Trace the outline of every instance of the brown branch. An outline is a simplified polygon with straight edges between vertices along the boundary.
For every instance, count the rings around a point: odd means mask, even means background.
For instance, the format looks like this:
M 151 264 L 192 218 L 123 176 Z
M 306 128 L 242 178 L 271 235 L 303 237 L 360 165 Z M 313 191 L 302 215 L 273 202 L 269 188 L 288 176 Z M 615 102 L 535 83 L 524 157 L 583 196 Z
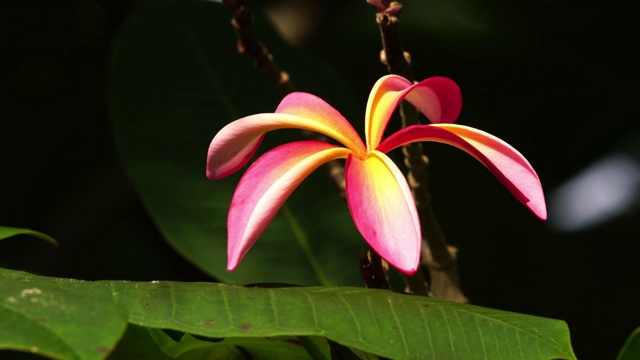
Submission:
M 254 19 L 252 11 L 252 0 L 223 0 L 223 4 L 230 10 L 233 15 L 231 23 L 236 31 L 238 38 L 237 49 L 239 53 L 249 55 L 254 61 L 255 66 L 263 76 L 277 87 L 279 91 L 283 96 L 295 91 L 295 87 L 290 80 L 288 74 L 280 69 L 275 62 L 272 55 L 268 50 L 265 45 L 260 42 L 257 37 L 255 31 Z
M 428 269 L 431 282 L 430 295 L 462 302 L 468 301 L 461 291 L 457 272 L 456 249 L 448 245 L 441 231 L 432 209 L 428 189 L 428 174 L 427 170 L 428 158 L 424 155 L 421 143 L 413 143 L 403 147 L 403 152 L 405 156 L 405 163 L 408 169 L 408 181 L 413 193 L 422 227 L 422 236 L 423 240 L 421 262 Z M 381 62 L 386 65 L 389 73 L 400 75 L 414 82 L 410 61 L 410 55 L 402 49 L 400 38 L 400 27 L 399 14 L 402 7 L 401 3 L 378 0 L 368 0 L 377 9 L 376 18 L 381 33 L 383 49 L 381 53 Z M 403 127 L 419 123 L 419 114 L 416 108 L 407 102 L 403 101 L 400 106 L 400 113 Z M 417 276 L 404 278 L 411 292 L 426 294 L 427 288 L 422 278 L 422 274 L 419 271 Z
M 222 0 L 223 5 L 225 5 L 233 15 L 232 25 L 236 31 L 238 38 L 237 48 L 239 53 L 248 55 L 252 58 L 257 69 L 267 80 L 274 84 L 283 97 L 296 90 L 288 74 L 280 69 L 276 63 L 273 56 L 265 45 L 258 40 L 255 30 L 254 16 L 252 10 L 253 0 Z M 345 186 L 344 175 L 344 168 L 342 164 L 335 159 L 327 163 L 329 174 L 343 194 Z M 302 131 L 307 138 L 319 141 L 328 142 L 328 138 L 323 135 L 309 131 Z

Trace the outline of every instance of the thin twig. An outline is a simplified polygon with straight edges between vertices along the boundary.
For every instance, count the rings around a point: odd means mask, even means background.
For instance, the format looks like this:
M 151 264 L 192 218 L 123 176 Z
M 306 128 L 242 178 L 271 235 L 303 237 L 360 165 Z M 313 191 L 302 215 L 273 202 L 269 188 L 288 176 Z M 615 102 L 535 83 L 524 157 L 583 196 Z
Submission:
M 408 181 L 413 193 L 422 227 L 422 236 L 423 240 L 421 262 L 429 271 L 431 285 L 429 291 L 426 286 L 420 270 L 415 277 L 404 277 L 410 292 L 422 294 L 430 294 L 437 297 L 463 302 L 468 301 L 461 291 L 457 272 L 456 249 L 448 245 L 441 231 L 432 209 L 428 189 L 428 173 L 426 167 L 429 159 L 424 155 L 421 143 L 413 143 L 403 147 L 403 152 L 405 156 L 405 163 L 408 169 Z M 368 0 L 376 9 L 376 19 L 381 33 L 383 49 L 381 53 L 381 61 L 387 68 L 390 73 L 402 76 L 413 82 L 414 78 L 412 73 L 410 55 L 402 49 L 400 38 L 400 27 L 399 14 L 402 7 L 401 3 L 379 0 Z M 403 100 L 400 106 L 400 113 L 403 127 L 419 123 L 419 114 L 416 108 Z
M 249 55 L 254 61 L 255 66 L 262 75 L 275 86 L 283 97 L 296 90 L 288 74 L 280 69 L 276 63 L 273 56 L 265 45 L 258 39 L 255 31 L 254 18 L 252 11 L 253 0 L 222 0 L 223 5 L 225 5 L 233 15 L 232 25 L 236 31 L 238 38 L 237 48 L 239 53 Z M 343 194 L 345 189 L 344 172 L 344 167 L 339 161 L 333 160 L 327 163 L 329 174 Z M 303 134 L 308 138 L 319 141 L 328 142 L 328 137 L 311 131 L 303 131 Z
M 239 53 L 249 55 L 254 61 L 255 66 L 263 76 L 277 87 L 279 91 L 283 96 L 295 91 L 295 88 L 287 73 L 281 70 L 275 62 L 272 55 L 268 50 L 265 45 L 258 40 L 255 31 L 254 18 L 252 12 L 252 0 L 224 0 L 223 3 L 233 14 L 232 25 L 236 31 L 238 38 L 237 49 Z

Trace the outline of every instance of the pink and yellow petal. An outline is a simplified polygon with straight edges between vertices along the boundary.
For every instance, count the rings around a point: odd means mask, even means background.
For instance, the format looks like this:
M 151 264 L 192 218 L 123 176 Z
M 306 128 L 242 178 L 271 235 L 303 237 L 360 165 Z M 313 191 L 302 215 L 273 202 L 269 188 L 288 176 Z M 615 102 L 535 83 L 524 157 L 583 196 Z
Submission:
M 417 125 L 408 127 L 397 132 L 388 137 L 377 149 L 385 153 L 405 144 L 422 141 L 440 142 L 454 146 L 473 156 L 492 172 L 497 179 L 520 201 L 538 217 L 544 220 L 547 216 L 545 198 L 539 178 L 533 168 L 523 155 L 504 141 L 488 133 L 466 126 L 450 124 L 434 124 L 430 125 Z
M 356 226 L 370 246 L 383 258 L 392 265 L 404 273 L 412 275 L 417 271 L 420 254 L 421 238 L 420 224 L 415 205 L 411 192 L 403 174 L 389 157 L 382 153 L 374 150 L 364 160 L 352 155 L 348 157 L 345 169 L 345 177 L 346 195 L 350 211 Z
M 264 154 L 249 167 L 238 184 L 233 197 L 228 216 L 228 270 L 234 270 L 239 262 L 259 237 L 293 191 L 309 174 L 322 164 L 334 159 L 347 157 L 350 153 L 348 149 L 317 141 L 302 141 L 282 145 Z
M 339 141 L 356 153 L 363 155 L 366 150 L 364 144 L 357 132 L 348 120 L 334 108 L 322 99 L 312 94 L 301 92 L 294 92 L 284 97 L 275 112 L 282 114 L 289 114 L 299 116 L 317 124 L 317 127 L 332 129 L 333 135 L 326 133 L 325 134 Z
M 340 122 L 335 118 L 325 121 L 320 118 L 313 117 L 309 118 L 293 114 L 279 113 L 265 113 L 245 117 L 232 122 L 220 130 L 213 139 L 208 149 L 206 176 L 211 180 L 218 179 L 230 175 L 248 163 L 256 151 L 265 133 L 272 130 L 287 128 L 295 128 L 317 132 L 337 140 L 355 152 L 364 152 L 364 147 L 360 138 L 355 134 L 351 133 L 352 127 L 346 120 Z
M 399 95 L 403 90 L 412 86 L 411 82 L 401 76 L 393 75 L 388 75 L 379 79 L 374 85 L 369 96 L 365 116 L 365 139 L 368 149 L 375 149 L 380 141 L 383 135 L 389 120 L 401 99 Z
M 451 123 L 456 120 L 460 112 L 462 103 L 460 89 L 454 81 L 443 77 L 432 77 L 415 84 L 402 77 L 395 75 L 388 75 L 381 78 L 374 86 L 369 96 L 365 119 L 365 126 L 366 142 L 369 149 L 375 149 L 381 140 L 389 120 L 399 103 L 404 99 L 411 103 L 433 123 Z

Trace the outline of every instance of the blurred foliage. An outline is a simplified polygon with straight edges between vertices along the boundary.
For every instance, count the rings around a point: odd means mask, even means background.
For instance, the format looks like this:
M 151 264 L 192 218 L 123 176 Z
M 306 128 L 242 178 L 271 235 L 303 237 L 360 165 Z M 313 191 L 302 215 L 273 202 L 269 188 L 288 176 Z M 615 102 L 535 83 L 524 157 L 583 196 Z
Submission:
M 617 360 L 631 360 L 636 359 L 640 357 L 640 326 L 631 334 L 625 343 L 623 347 L 618 355 Z
M 279 101 L 271 83 L 258 77 L 248 58 L 238 58 L 235 48 L 235 34 L 227 22 L 230 13 L 224 7 L 206 2 L 155 1 L 140 6 L 122 27 L 114 47 L 111 70 L 110 101 L 117 145 L 127 171 L 157 225 L 171 245 L 194 264 L 219 280 L 238 283 L 275 282 L 301 284 L 361 285 L 358 267 L 361 250 L 367 247 L 352 222 L 344 199 L 331 181 L 325 168 L 318 169 L 316 176 L 303 183 L 284 211 L 278 214 L 235 272 L 226 271 L 226 229 L 228 209 L 239 175 L 209 183 L 204 176 L 206 153 L 213 135 L 230 121 L 254 113 L 274 111 Z M 324 98 L 336 98 L 341 104 L 350 98 L 330 69 L 315 61 L 281 45 L 272 31 L 261 30 L 266 42 L 272 44 L 289 72 L 301 89 L 311 89 Z M 288 138 L 304 139 L 302 133 L 276 131 L 267 135 L 268 141 L 260 147 L 262 152 Z M 324 74 L 318 78 L 315 71 Z

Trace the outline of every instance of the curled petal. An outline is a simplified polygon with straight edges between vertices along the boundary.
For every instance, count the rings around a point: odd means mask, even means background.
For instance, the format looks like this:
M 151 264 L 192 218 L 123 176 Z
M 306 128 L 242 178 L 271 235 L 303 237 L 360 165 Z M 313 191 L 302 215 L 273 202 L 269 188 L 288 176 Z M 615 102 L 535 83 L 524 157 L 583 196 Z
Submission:
M 325 110 L 320 116 L 303 117 L 297 114 L 279 113 L 265 113 L 248 116 L 232 122 L 220 130 L 213 139 L 208 150 L 206 175 L 209 180 L 220 179 L 233 173 L 247 164 L 256 151 L 265 133 L 272 130 L 287 128 L 296 128 L 318 132 L 334 139 L 356 152 L 364 152 L 364 147 L 361 140 L 348 122 L 336 111 L 332 114 Z M 312 115 L 311 111 L 304 115 Z M 305 112 L 299 111 L 300 115 Z
M 415 205 L 411 192 L 403 174 L 389 157 L 382 153 L 374 150 L 364 161 L 353 155 L 348 157 L 345 169 L 345 182 L 348 205 L 356 226 L 365 239 L 375 251 L 389 263 L 404 273 L 411 275 L 417 271 L 420 254 L 421 238 L 420 224 Z
M 523 155 L 504 141 L 488 133 L 466 126 L 450 124 L 434 124 L 409 126 L 391 135 L 378 147 L 379 151 L 386 152 L 408 143 L 423 141 L 439 142 L 454 146 L 473 156 L 492 172 L 500 182 L 520 201 L 542 220 L 546 219 L 547 213 L 543 190 L 539 179 L 535 171 Z
M 457 84 L 451 79 L 444 77 L 431 77 L 413 85 L 411 89 L 406 90 L 404 99 L 410 102 L 434 124 L 441 123 L 452 123 L 456 121 L 461 111 L 462 103 L 461 91 Z
M 432 77 L 415 84 L 402 77 L 395 75 L 388 75 L 381 78 L 374 86 L 369 96 L 365 120 L 366 141 L 369 149 L 376 149 L 381 140 L 389 120 L 401 100 L 405 99 L 411 103 L 433 123 L 453 123 L 460 113 L 462 104 L 460 89 L 453 80 L 443 77 Z
M 296 187 L 313 171 L 322 164 L 328 161 L 339 158 L 346 158 L 351 150 L 319 141 L 302 141 L 282 145 L 264 154 L 249 167 L 238 184 L 233 197 L 228 216 L 228 270 L 233 270 L 245 254 L 258 238 Z

